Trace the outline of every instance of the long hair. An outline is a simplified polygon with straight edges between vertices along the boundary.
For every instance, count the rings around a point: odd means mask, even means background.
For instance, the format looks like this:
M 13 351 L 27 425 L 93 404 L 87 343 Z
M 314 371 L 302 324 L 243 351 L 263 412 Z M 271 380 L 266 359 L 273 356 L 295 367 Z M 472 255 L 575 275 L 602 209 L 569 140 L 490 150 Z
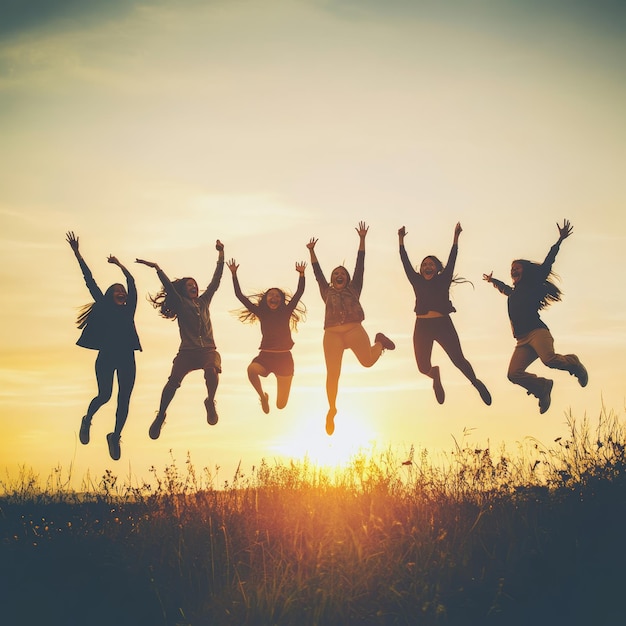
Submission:
M 81 329 L 85 328 L 91 319 L 93 320 L 96 315 L 106 315 L 107 311 L 115 311 L 114 307 L 119 306 L 114 302 L 113 295 L 114 288 L 121 283 L 114 283 L 108 287 L 104 294 L 102 299 L 98 302 L 91 302 L 80 307 L 76 322 L 78 328 Z
M 552 282 L 551 278 L 558 279 L 558 275 L 551 270 L 548 275 L 544 278 L 541 264 L 524 259 L 516 259 L 511 263 L 517 263 L 521 265 L 523 269 L 520 282 L 526 282 L 535 283 L 540 289 L 541 297 L 539 301 L 539 311 L 545 308 L 553 303 L 561 300 L 562 292 L 558 286 Z
M 161 288 L 154 296 L 148 294 L 148 299 L 152 304 L 154 308 L 158 310 L 161 316 L 172 321 L 177 319 L 177 314 L 176 307 L 179 300 L 166 292 L 165 288 Z M 187 297 L 186 281 L 195 279 L 189 277 L 185 277 L 171 281 L 175 291 L 180 297 Z
M 277 290 L 281 294 L 282 300 L 278 310 L 291 302 L 292 295 L 277 287 L 273 287 L 265 291 L 248 296 L 248 299 L 258 306 L 264 312 L 275 312 L 269 308 L 267 301 L 267 293 L 273 289 Z M 291 313 L 289 324 L 292 330 L 297 331 L 297 326 L 299 322 L 306 320 L 306 306 L 300 300 Z M 242 323 L 254 323 L 259 319 L 256 314 L 245 307 L 232 311 Z
M 428 255 L 422 259 L 422 263 L 428 258 L 432 259 L 436 267 L 437 271 L 437 275 L 441 274 L 444 271 L 445 267 L 441 261 L 437 256 L 433 255 Z M 451 282 L 453 284 L 457 284 L 470 283 L 474 288 L 474 284 L 470 280 L 456 274 L 452 277 Z M 420 272 L 421 263 L 419 268 L 418 266 L 416 269 L 419 274 Z

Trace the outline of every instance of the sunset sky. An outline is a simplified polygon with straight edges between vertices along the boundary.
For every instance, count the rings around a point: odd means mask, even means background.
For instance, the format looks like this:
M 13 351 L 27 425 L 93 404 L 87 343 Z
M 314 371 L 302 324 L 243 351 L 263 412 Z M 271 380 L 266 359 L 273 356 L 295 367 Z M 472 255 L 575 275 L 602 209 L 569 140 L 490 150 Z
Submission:
M 336 462 L 361 446 L 407 454 L 412 444 L 436 457 L 464 441 L 512 449 L 534 438 L 546 446 L 567 433 L 566 413 L 596 421 L 603 407 L 623 416 L 626 343 L 626 86 L 626 5 L 616 0 L 582 1 L 275 0 L 11 1 L 0 1 L 0 252 L 3 304 L 0 310 L 0 480 L 16 476 L 20 468 L 32 468 L 44 478 L 60 466 L 78 482 L 88 473 L 96 483 L 106 469 L 134 482 L 174 460 L 182 467 L 188 452 L 196 467 L 219 468 L 219 480 L 230 479 L 239 461 L 245 471 L 262 461 L 309 454 L 315 461 Z M 307 241 L 318 237 L 317 254 L 327 275 L 338 263 L 354 268 L 360 219 L 369 225 L 362 303 L 370 336 L 381 330 L 398 344 L 370 369 L 362 368 L 351 353 L 345 353 L 334 437 L 324 433 L 323 304 L 309 265 L 304 298 L 309 314 L 294 336 L 296 372 L 288 408 L 264 415 L 245 372 L 260 343 L 260 327 L 241 324 L 231 312 L 238 307 L 227 267 L 211 308 L 215 337 L 223 362 L 216 427 L 206 425 L 202 373 L 191 372 L 172 403 L 160 440 L 152 442 L 147 434 L 179 343 L 177 324 L 161 319 L 145 298 L 161 286 L 154 270 L 132 263 L 137 256 L 158 262 L 170 278 L 192 276 L 205 287 L 216 265 L 215 239 L 224 241 L 226 258 L 235 257 L 244 294 L 276 286 L 296 290 L 295 261 L 308 260 Z M 94 416 L 90 445 L 78 443 L 79 422 L 95 392 L 94 352 L 77 347 L 77 309 L 91 299 L 64 233 L 69 229 L 80 237 L 81 250 L 102 290 L 123 276 L 106 258 L 114 253 L 134 274 L 140 294 L 136 322 L 144 351 L 137 354 L 138 375 L 118 463 L 109 459 L 105 437 L 114 427 L 114 398 Z M 516 256 L 542 261 L 565 218 L 571 219 L 575 233 L 563 244 L 555 265 L 565 297 L 542 315 L 554 335 L 557 352 L 578 354 L 589 370 L 590 384 L 583 390 L 572 376 L 535 364 L 530 370 L 555 379 L 551 411 L 539 416 L 536 400 L 505 379 L 513 344 L 504 298 L 481 278 L 486 271 L 508 282 L 510 263 Z M 415 266 L 429 253 L 446 260 L 457 220 L 463 225 L 456 271 L 474 283 L 453 287 L 454 319 L 465 354 L 494 397 L 489 408 L 438 347 L 433 352 L 447 394 L 444 406 L 437 405 L 429 380 L 417 371 L 412 345 L 414 297 L 398 256 L 397 229 L 407 226 L 406 247 Z M 264 382 L 273 399 L 275 378 Z

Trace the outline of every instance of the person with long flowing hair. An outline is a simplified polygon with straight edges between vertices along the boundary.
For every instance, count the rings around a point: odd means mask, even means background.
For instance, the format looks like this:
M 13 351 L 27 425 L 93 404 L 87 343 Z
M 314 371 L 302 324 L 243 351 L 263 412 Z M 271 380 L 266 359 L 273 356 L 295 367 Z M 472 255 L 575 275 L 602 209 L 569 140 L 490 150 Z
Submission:
M 513 287 L 493 277 L 493 272 L 483 275 L 483 279 L 491 284 L 501 293 L 507 296 L 508 313 L 513 335 L 517 342 L 509 364 L 507 376 L 510 381 L 526 389 L 528 395 L 534 395 L 538 400 L 540 414 L 545 413 L 550 408 L 553 380 L 538 376 L 526 370 L 538 357 L 549 368 L 567 371 L 578 379 L 580 386 L 585 387 L 588 382 L 588 372 L 576 354 L 563 355 L 555 353 L 553 337 L 548 327 L 540 318 L 539 312 L 552 304 L 561 300 L 562 293 L 560 289 L 552 280 L 555 276 L 552 268 L 562 242 L 572 234 L 573 228 L 566 218 L 561 226 L 557 223 L 559 236 L 542 263 L 533 262 L 526 259 L 515 259 L 512 263 L 510 271 Z
M 82 417 L 79 432 L 79 439 L 84 446 L 89 443 L 92 418 L 99 409 L 111 399 L 115 374 L 117 375 L 118 391 L 114 430 L 106 436 L 110 457 L 117 461 L 121 456 L 121 434 L 128 417 L 130 401 L 136 377 L 135 351 L 142 351 L 134 320 L 137 303 L 137 291 L 134 278 L 122 263 L 114 256 L 110 255 L 106 261 L 120 268 L 126 279 L 127 287 L 118 282 L 110 285 L 104 293 L 97 284 L 79 249 L 79 238 L 71 231 L 67 231 L 66 238 L 81 268 L 86 285 L 94 301 L 83 306 L 77 320 L 78 328 L 82 331 L 77 343 L 81 347 L 98 351 L 95 363 L 95 370 L 98 392 L 88 406 L 86 414 Z
M 407 234 L 405 225 L 398 230 L 400 257 L 407 277 L 414 290 L 416 301 L 414 311 L 416 315 L 413 336 L 413 347 L 418 370 L 433 380 L 433 388 L 437 402 L 441 404 L 445 401 L 445 392 L 441 380 L 439 365 L 432 365 L 431 359 L 434 342 L 439 344 L 455 366 L 459 369 L 478 391 L 484 403 L 490 405 L 492 401 L 490 393 L 482 381 L 478 379 L 472 366 L 463 353 L 458 335 L 450 315 L 456 311 L 450 299 L 450 286 L 456 282 L 470 282 L 453 275 L 458 251 L 458 242 L 462 227 L 457 222 L 454 232 L 453 242 L 445 267 L 436 255 L 428 255 L 422 260 L 419 270 L 414 269 L 403 242 Z
M 208 425 L 216 425 L 218 420 L 215 398 L 221 371 L 221 357 L 216 347 L 209 308 L 212 299 L 220 284 L 224 266 L 224 245 L 217 239 L 216 246 L 218 258 L 213 276 L 204 293 L 200 294 L 198 284 L 193 277 L 185 277 L 171 281 L 157 263 L 137 258 L 136 262 L 155 269 L 162 284 L 162 289 L 155 295 L 149 297 L 152 304 L 165 319 L 177 321 L 181 342 L 173 362 L 170 375 L 162 391 L 159 409 L 149 429 L 149 438 L 158 439 L 165 421 L 167 409 L 186 375 L 192 371 L 203 370 L 207 392 L 207 396 L 204 401 Z
M 296 292 L 290 298 L 281 288 L 273 287 L 261 293 L 248 297 L 242 293 L 237 273 L 239 266 L 233 258 L 227 264 L 231 272 L 235 295 L 244 307 L 236 312 L 239 320 L 245 323 L 259 322 L 262 336 L 259 353 L 248 366 L 247 371 L 248 379 L 259 397 L 263 413 L 270 413 L 269 394 L 264 391 L 261 379 L 271 374 L 275 375 L 277 383 L 276 403 L 277 409 L 282 409 L 287 405 L 294 373 L 294 362 L 291 350 L 295 344 L 290 331 L 297 330 L 297 324 L 305 318 L 306 309 L 300 301 L 305 289 L 305 274 L 306 262 L 296 263 L 295 268 L 299 275 Z
M 377 362 L 384 350 L 395 350 L 395 344 L 382 333 L 376 333 L 373 345 L 362 323 L 365 317 L 360 301 L 360 295 L 363 287 L 365 252 L 365 239 L 369 229 L 362 220 L 356 229 L 359 237 L 356 265 L 352 277 L 344 266 L 337 266 L 332 270 L 329 283 L 321 268 L 315 250 L 318 239 L 312 237 L 307 244 L 313 269 L 325 307 L 323 347 L 326 366 L 326 392 L 329 405 L 325 427 L 328 435 L 333 435 L 335 427 L 334 419 L 337 413 L 336 401 L 343 356 L 346 349 L 351 349 L 363 367 L 370 367 Z

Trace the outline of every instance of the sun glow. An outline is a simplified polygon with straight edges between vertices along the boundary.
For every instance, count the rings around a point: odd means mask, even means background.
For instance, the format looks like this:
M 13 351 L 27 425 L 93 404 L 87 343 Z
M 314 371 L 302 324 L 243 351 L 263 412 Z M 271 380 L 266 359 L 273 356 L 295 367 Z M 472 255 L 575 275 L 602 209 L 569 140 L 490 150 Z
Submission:
M 345 466 L 359 453 L 372 448 L 379 434 L 372 427 L 367 416 L 361 414 L 357 415 L 346 411 L 339 411 L 335 419 L 336 429 L 332 436 L 327 435 L 324 428 L 324 415 L 317 414 L 310 414 L 305 417 L 286 434 L 285 439 L 276 445 L 277 453 L 287 458 L 297 460 L 307 459 L 317 465 L 335 468 Z

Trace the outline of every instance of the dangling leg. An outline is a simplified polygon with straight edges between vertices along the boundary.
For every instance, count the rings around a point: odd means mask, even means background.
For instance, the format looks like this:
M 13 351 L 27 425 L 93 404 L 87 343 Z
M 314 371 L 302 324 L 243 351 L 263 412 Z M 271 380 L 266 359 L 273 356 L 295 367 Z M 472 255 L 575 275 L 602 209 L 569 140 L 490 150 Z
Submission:
M 431 360 L 434 337 L 432 319 L 424 319 L 416 318 L 413 336 L 413 344 L 415 357 L 419 372 L 433 379 L 433 390 L 438 403 L 443 404 L 445 400 L 445 393 L 441 381 L 439 367 L 432 365 Z
M 90 428 L 93 415 L 105 404 L 110 400 L 112 394 L 114 371 L 115 371 L 114 362 L 111 356 L 103 353 L 99 351 L 95 364 L 95 371 L 98 390 L 98 394 L 91 400 L 86 414 L 82 419 L 79 434 L 80 441 L 85 445 L 89 443 L 90 437 Z
M 134 385 L 136 376 L 136 365 L 133 351 L 129 355 L 125 355 L 119 359 L 117 370 L 118 391 L 117 402 L 116 419 L 114 431 L 107 435 L 107 439 L 110 455 L 113 460 L 119 460 L 121 453 L 120 440 L 122 430 L 126 422 L 129 410 L 130 399 Z
M 265 377 L 269 374 L 264 366 L 254 360 L 249 365 L 247 369 L 247 374 L 250 382 L 260 398 L 262 409 L 265 414 L 268 414 L 270 411 L 268 394 L 263 389 L 260 377 Z
M 332 435 L 334 431 L 334 418 L 337 412 L 336 404 L 336 400 L 338 392 L 338 383 L 341 371 L 342 360 L 344 349 L 344 343 L 341 333 L 331 329 L 326 329 L 324 333 L 323 346 L 327 373 L 326 378 L 326 390 L 329 407 L 326 419 L 326 430 L 327 434 Z
M 471 364 L 465 357 L 462 350 L 457 332 L 450 317 L 446 316 L 441 318 L 436 318 L 438 329 L 436 340 L 441 346 L 453 363 L 466 377 L 479 392 L 481 398 L 485 404 L 490 405 L 492 401 L 491 395 L 482 381 L 478 380 Z
M 211 425 L 217 424 L 218 420 L 218 416 L 215 404 L 215 397 L 219 382 L 219 375 L 221 372 L 221 357 L 217 351 L 210 351 L 207 355 L 206 363 L 204 369 L 204 375 L 207 391 L 207 397 L 204 401 L 207 413 L 207 422 Z
M 289 376 L 280 376 L 276 375 L 277 383 L 277 394 L 276 405 L 278 409 L 282 409 L 286 407 L 289 398 L 293 375 Z
M 157 439 L 160 435 L 161 429 L 166 417 L 166 412 L 184 378 L 193 368 L 188 358 L 183 353 L 179 352 L 174 359 L 170 375 L 162 391 L 159 408 L 156 416 L 149 430 L 149 435 L 151 439 Z

